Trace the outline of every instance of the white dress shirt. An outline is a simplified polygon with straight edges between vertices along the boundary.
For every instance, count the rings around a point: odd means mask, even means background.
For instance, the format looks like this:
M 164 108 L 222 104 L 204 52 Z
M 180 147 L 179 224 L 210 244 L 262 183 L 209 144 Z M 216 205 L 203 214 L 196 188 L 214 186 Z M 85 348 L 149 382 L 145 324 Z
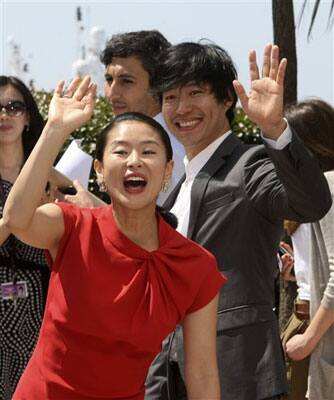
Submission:
M 154 118 L 164 128 L 168 134 L 170 139 L 173 151 L 173 155 L 174 165 L 172 176 L 170 180 L 168 190 L 165 192 L 160 192 L 157 201 L 157 205 L 162 205 L 183 175 L 184 173 L 184 161 L 185 153 L 183 145 L 182 145 L 168 129 L 163 117 L 162 113 L 158 113 Z
M 296 230 L 291 236 L 293 246 L 294 256 L 294 270 L 296 279 L 298 296 L 300 300 L 306 300 L 310 301 L 310 280 L 309 276 L 310 268 L 310 250 L 311 232 L 310 223 L 300 224 Z
M 185 155 L 184 159 L 186 178 L 181 187 L 178 195 L 171 211 L 177 217 L 178 221 L 177 231 L 187 237 L 190 213 L 191 193 L 192 185 L 196 176 L 204 166 L 224 140 L 233 132 L 227 131 L 194 157 L 190 162 Z M 289 125 L 277 140 L 268 139 L 262 136 L 262 138 L 268 145 L 268 146 L 278 150 L 282 149 L 291 142 L 292 135 Z

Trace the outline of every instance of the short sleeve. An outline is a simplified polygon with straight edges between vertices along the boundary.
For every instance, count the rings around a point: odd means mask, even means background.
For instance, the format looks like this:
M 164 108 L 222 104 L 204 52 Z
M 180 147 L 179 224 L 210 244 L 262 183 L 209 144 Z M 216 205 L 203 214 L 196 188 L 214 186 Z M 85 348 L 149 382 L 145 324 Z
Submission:
M 56 259 L 54 262 L 50 254 L 46 249 L 45 253 L 50 270 L 55 270 L 56 266 L 58 265 L 57 260 L 59 259 L 65 248 L 72 231 L 76 224 L 79 218 L 80 214 L 78 207 L 64 203 L 60 202 L 55 204 L 61 208 L 63 214 L 64 222 L 64 233 L 61 239 L 57 253 Z
M 198 310 L 208 304 L 217 294 L 222 287 L 226 283 L 227 279 L 222 272 L 220 272 L 215 261 L 210 264 L 209 270 L 202 281 L 194 301 L 190 307 L 187 311 L 187 314 L 194 312 Z

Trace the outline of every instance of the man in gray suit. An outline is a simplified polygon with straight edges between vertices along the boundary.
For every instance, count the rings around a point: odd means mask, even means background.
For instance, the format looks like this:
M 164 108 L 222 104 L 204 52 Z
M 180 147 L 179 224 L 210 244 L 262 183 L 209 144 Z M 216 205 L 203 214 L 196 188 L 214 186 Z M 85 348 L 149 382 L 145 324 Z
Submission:
M 283 117 L 283 84 L 287 60 L 279 60 L 279 47 L 270 45 L 265 46 L 261 78 L 258 70 L 255 51 L 251 51 L 249 59 L 250 65 L 251 89 L 248 96 L 236 76 L 235 66 L 226 51 L 213 44 L 183 43 L 169 48 L 164 64 L 160 70 L 161 83 L 157 90 L 162 93 L 164 118 L 170 130 L 186 149 L 186 173 L 164 205 L 177 215 L 179 222 L 178 231 L 204 246 L 216 256 L 218 264 L 229 280 L 221 291 L 217 328 L 217 348 L 222 400 L 279 399 L 287 390 L 285 369 L 274 307 L 274 283 L 276 271 L 276 255 L 282 232 L 283 218 L 302 222 L 319 220 L 330 208 L 331 200 L 327 184 L 315 159 L 299 140 L 297 134 L 291 131 Z M 179 368 L 182 374 L 184 361 L 181 330 L 177 330 L 151 368 L 147 383 L 146 400 L 186 399 L 181 377 L 177 373 Z M 246 113 L 262 130 L 264 145 L 256 146 L 244 145 L 230 130 L 237 94 Z

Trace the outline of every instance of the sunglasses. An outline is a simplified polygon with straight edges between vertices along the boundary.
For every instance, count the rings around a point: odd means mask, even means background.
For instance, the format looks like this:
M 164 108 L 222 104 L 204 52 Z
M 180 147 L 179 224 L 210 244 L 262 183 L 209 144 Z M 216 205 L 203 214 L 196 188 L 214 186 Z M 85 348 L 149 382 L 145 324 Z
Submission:
M 10 101 L 5 105 L 0 104 L 0 115 L 4 109 L 4 111 L 5 111 L 8 116 L 13 117 L 17 117 L 23 114 L 26 110 L 26 105 L 21 101 L 17 100 L 14 100 Z

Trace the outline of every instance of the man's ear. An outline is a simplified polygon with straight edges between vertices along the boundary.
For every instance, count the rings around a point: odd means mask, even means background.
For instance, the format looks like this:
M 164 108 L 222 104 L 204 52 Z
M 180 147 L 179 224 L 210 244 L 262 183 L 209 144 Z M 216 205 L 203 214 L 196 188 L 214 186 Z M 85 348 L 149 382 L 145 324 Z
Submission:
M 225 108 L 225 112 L 227 112 L 229 110 L 233 103 L 233 100 L 227 99 L 223 102 Z
M 153 111 L 155 115 L 161 112 L 162 104 L 161 100 L 159 95 L 153 94 L 152 95 L 151 94 L 152 98 L 154 104 L 152 105 L 153 109 Z

